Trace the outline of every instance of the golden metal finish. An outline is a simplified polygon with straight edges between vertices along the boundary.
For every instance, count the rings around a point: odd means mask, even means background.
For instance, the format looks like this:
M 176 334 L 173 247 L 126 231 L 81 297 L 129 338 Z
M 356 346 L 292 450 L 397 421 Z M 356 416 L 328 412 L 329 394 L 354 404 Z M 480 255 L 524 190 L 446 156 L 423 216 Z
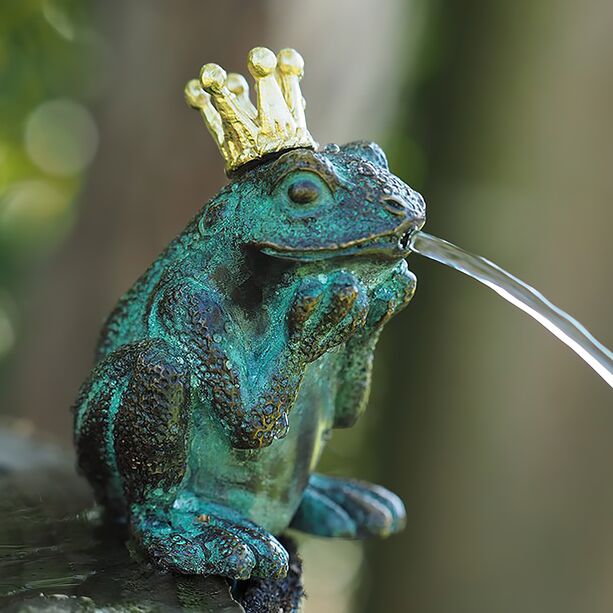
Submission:
M 257 108 L 250 102 L 248 81 L 241 75 L 234 73 L 227 74 L 218 64 L 207 64 L 202 67 L 199 80 L 195 79 L 188 82 L 185 89 L 185 97 L 188 104 L 200 112 L 226 163 L 226 170 L 231 171 L 246 163 L 273 152 L 301 147 L 314 148 L 318 147 L 307 129 L 304 111 L 305 104 L 300 89 L 299 82 L 304 72 L 304 61 L 298 52 L 292 49 L 283 49 L 276 56 L 268 48 L 256 47 L 250 51 L 248 58 L 248 68 L 255 81 Z

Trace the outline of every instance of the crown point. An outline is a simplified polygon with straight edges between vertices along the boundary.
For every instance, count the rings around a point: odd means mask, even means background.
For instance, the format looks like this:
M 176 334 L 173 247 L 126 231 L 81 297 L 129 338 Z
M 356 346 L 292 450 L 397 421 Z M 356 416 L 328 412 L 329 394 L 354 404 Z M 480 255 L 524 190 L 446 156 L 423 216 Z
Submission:
M 218 65 L 213 63 L 210 63 L 203 66 L 200 73 L 200 82 L 205 91 L 216 93 L 220 93 L 224 88 L 227 78 L 225 70 Z
M 277 64 L 277 59 L 274 53 L 269 49 L 262 47 L 256 47 L 249 52 L 248 59 L 248 69 L 254 78 L 260 78 L 268 76 L 274 72 Z
M 257 47 L 250 51 L 248 58 L 249 71 L 255 80 L 256 107 L 249 98 L 249 87 L 243 75 L 233 73 L 227 74 L 223 68 L 216 64 L 206 64 L 202 67 L 199 78 L 189 82 L 185 89 L 185 97 L 188 104 L 199 111 L 207 127 L 213 136 L 226 163 L 226 171 L 229 173 L 249 162 L 279 151 L 304 147 L 315 149 L 318 145 L 307 130 L 304 114 L 304 103 L 299 84 L 304 68 L 303 58 L 294 49 L 284 49 L 277 55 L 267 48 Z
M 257 111 L 249 99 L 249 86 L 247 81 L 244 76 L 238 73 L 229 73 L 227 77 L 226 85 L 229 91 L 235 95 L 237 100 L 244 110 L 250 117 L 255 118 L 257 115 Z
M 281 73 L 295 75 L 299 77 L 302 77 L 304 73 L 304 60 L 300 54 L 295 50 L 290 48 L 287 48 L 280 51 L 277 56 L 278 69 Z

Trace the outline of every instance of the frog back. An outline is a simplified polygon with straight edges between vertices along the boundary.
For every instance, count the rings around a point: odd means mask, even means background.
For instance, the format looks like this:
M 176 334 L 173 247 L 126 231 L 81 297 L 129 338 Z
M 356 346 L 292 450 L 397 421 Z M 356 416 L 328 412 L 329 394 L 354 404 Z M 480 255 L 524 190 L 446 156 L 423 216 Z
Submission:
M 147 316 L 158 290 L 164 279 L 176 274 L 181 268 L 181 262 L 188 256 L 190 244 L 193 240 L 194 225 L 193 221 L 184 232 L 172 242 L 168 246 L 126 293 L 121 297 L 103 325 L 98 340 L 95 357 L 96 363 L 123 345 L 148 338 L 150 336 L 148 327 Z

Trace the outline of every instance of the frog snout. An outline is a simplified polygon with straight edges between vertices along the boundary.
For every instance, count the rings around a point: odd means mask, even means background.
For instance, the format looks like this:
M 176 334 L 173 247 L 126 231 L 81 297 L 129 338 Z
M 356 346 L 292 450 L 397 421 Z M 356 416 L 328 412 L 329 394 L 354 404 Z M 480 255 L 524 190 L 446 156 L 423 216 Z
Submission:
M 425 216 L 421 207 L 417 207 L 412 203 L 400 195 L 385 195 L 380 201 L 383 207 L 391 214 L 396 217 L 399 229 L 407 229 L 416 230 L 421 228 L 425 221 Z

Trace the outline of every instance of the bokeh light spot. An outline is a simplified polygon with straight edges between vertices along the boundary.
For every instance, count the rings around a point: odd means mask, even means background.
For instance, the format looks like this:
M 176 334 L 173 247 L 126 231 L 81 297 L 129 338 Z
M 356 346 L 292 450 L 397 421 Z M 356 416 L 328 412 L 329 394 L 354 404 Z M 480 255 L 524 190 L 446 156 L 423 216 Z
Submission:
M 22 225 L 37 224 L 50 221 L 63 213 L 68 203 L 65 194 L 50 182 L 41 180 L 29 180 L 13 185 L 4 198 L 0 210 L 0 225 L 9 225 L 14 227 Z
M 44 171 L 50 174 L 62 176 L 76 175 L 90 164 L 95 154 L 98 143 L 98 131 L 92 115 L 83 105 L 68 99 L 58 99 L 43 103 L 30 114 L 26 122 L 25 135 L 25 147 L 32 161 Z
M 42 6 L 42 11 L 46 20 L 55 30 L 60 36 L 69 41 L 73 40 L 75 36 L 75 30 L 70 20 L 68 15 L 58 4 L 52 0 L 45 0 Z

